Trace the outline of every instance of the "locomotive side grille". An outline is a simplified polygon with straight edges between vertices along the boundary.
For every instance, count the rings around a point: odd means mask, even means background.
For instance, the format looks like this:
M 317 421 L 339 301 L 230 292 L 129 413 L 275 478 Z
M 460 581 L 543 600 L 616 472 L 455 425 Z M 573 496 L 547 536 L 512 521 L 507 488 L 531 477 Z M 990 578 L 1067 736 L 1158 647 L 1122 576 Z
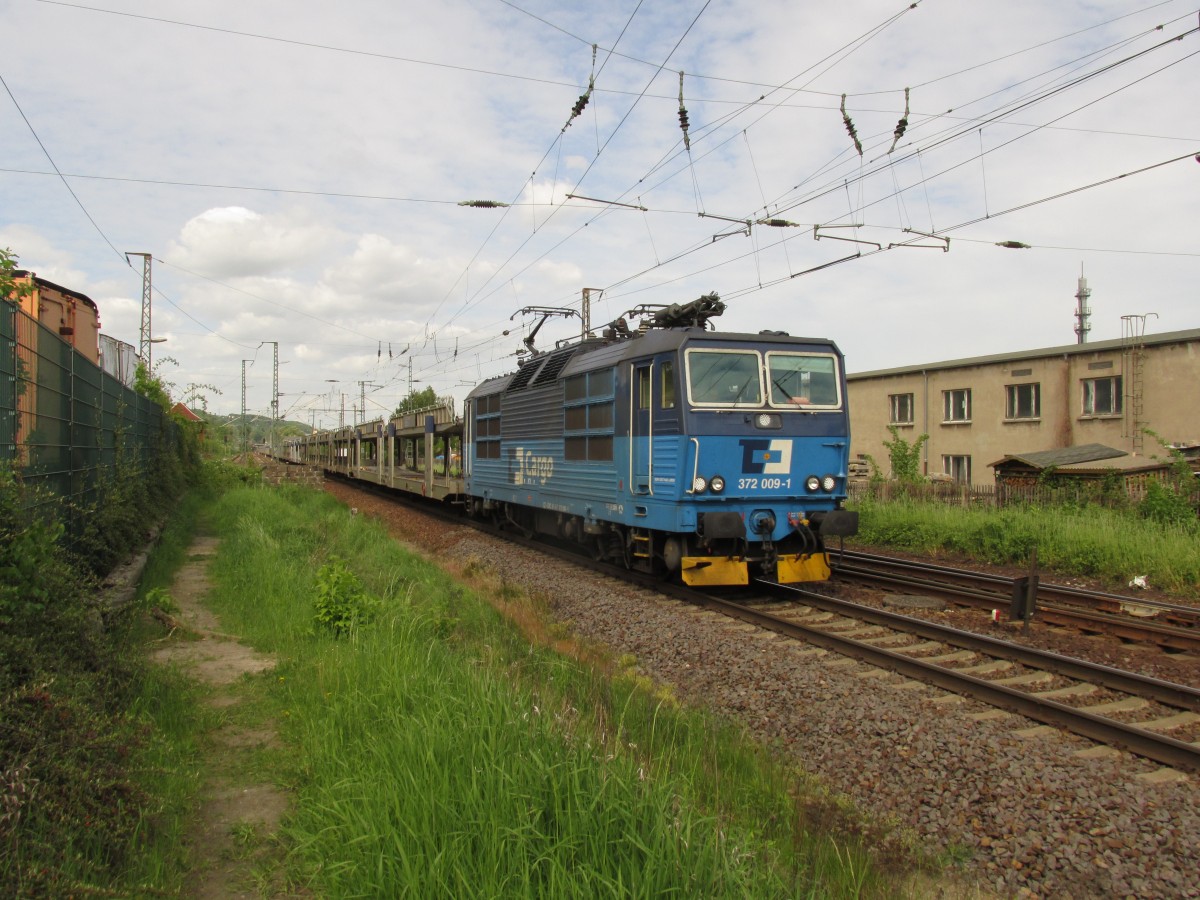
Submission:
M 550 357 L 542 366 L 533 381 L 533 385 L 537 386 L 554 380 L 574 355 L 573 352 L 566 352 Z
M 536 360 L 531 360 L 524 364 L 513 377 L 507 388 L 508 392 L 520 390 L 528 386 L 537 371 L 544 364 Z

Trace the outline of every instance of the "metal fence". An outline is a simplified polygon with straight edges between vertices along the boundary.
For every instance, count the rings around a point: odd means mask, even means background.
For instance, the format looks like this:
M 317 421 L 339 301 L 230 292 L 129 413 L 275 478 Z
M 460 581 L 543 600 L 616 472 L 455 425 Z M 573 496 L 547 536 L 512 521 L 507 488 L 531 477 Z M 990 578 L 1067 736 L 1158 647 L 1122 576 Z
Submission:
M 158 454 L 177 451 L 178 430 L 158 405 L 142 396 L 74 350 L 68 343 L 11 303 L 0 301 L 0 464 L 9 464 L 19 473 L 37 502 L 63 504 L 60 520 L 74 529 L 73 512 L 95 504 L 104 479 L 113 473 L 118 460 L 142 467 L 155 460 Z
M 1058 506 L 1067 505 L 1096 505 L 1112 508 L 1123 508 L 1137 504 L 1146 498 L 1148 479 L 1124 482 L 1117 490 L 1102 490 L 1096 481 L 1066 482 L 1060 485 L 968 484 L 943 482 L 908 484 L 895 481 L 872 482 L 865 480 L 850 480 L 847 494 L 852 501 L 867 499 L 883 502 L 902 500 L 916 500 L 947 505 L 997 507 L 1012 505 Z M 1193 491 L 1189 497 L 1192 506 L 1200 511 L 1200 492 Z

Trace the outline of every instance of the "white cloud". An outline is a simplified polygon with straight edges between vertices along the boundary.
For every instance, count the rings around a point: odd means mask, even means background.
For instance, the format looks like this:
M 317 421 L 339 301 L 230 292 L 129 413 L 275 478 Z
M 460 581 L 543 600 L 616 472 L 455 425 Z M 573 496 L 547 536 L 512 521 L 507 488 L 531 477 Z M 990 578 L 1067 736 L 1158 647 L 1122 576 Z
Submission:
M 168 262 L 216 279 L 267 275 L 295 265 L 302 265 L 321 254 L 333 235 L 328 227 L 306 222 L 292 222 L 281 216 L 265 216 L 244 207 L 222 207 L 207 210 L 189 220 L 182 228 L 177 238 L 170 242 L 164 257 Z
M 543 22 L 506 5 L 459 0 L 427 5 L 416 18 L 401 5 L 363 1 L 349 11 L 308 0 L 289 3 L 288 15 L 230 0 L 128 0 L 126 17 L 54 4 L 10 4 L 7 82 L 22 111 L 1 103 L 0 246 L 13 246 L 25 267 L 96 298 L 108 334 L 136 343 L 142 272 L 125 264 L 125 250 L 154 253 L 154 331 L 169 334 L 182 380 L 221 383 L 220 410 L 240 403 L 241 359 L 250 359 L 247 402 L 261 410 L 270 373 L 263 341 L 279 341 L 284 392 L 302 394 L 332 378 L 406 386 L 409 358 L 416 378 L 447 390 L 509 368 L 522 331 L 517 308 L 578 304 L 582 287 L 606 288 L 592 321 L 604 321 L 638 303 L 672 302 L 715 290 L 731 300 L 724 327 L 823 334 L 840 340 L 856 370 L 1069 342 L 1075 284 L 1082 266 L 1093 288 L 1094 337 L 1117 336 L 1121 314 L 1157 311 L 1162 330 L 1194 327 L 1200 185 L 1191 160 L 1005 215 L 996 213 L 1199 149 L 1200 107 L 1188 103 L 1194 35 L 1011 112 L 1001 105 L 1118 61 L 1192 27 L 1195 9 L 1175 0 L 1132 14 L 1123 0 L 1012 1 L 1000 15 L 988 4 L 852 0 L 829 10 L 782 0 L 736 0 L 704 9 L 668 0 L 636 9 L 545 0 L 530 8 Z M 864 222 L 858 237 L 884 246 L 905 239 L 904 227 L 941 229 L 979 219 L 950 233 L 950 253 L 812 239 L 813 224 Z M 802 226 L 739 234 L 738 220 L 764 211 Z M 569 191 L 648 206 L 647 212 L 562 202 Z M 683 152 L 677 112 L 681 68 L 691 131 L 691 155 Z M 562 132 L 571 108 L 592 73 L 597 86 L 585 112 Z M 865 149 L 861 159 L 853 149 L 838 108 L 842 92 Z M 908 133 L 888 154 L 906 88 L 911 87 Z M 539 334 L 540 345 L 575 332 L 577 321 L 553 320 Z M 458 207 L 467 198 L 527 203 L 505 210 Z M 995 248 L 1005 238 L 1035 244 L 1028 252 Z M 789 279 L 858 251 L 863 258 Z M 900 12 L 895 21 L 863 43 L 853 42 Z M 67 178 L 69 193 L 45 157 L 48 151 Z M 44 47 L 56 47 L 55 66 L 44 65 Z

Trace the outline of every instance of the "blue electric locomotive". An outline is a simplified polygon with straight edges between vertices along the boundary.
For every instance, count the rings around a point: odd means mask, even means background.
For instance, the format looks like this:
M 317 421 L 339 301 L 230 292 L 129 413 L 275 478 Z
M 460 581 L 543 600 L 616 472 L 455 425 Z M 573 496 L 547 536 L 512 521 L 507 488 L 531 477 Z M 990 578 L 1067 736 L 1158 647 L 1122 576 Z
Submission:
M 857 513 L 845 509 L 849 428 L 842 354 L 831 341 L 770 332 L 743 334 L 708 331 L 709 320 L 725 309 L 714 293 L 688 304 L 631 311 L 642 319 L 635 331 L 621 318 L 602 334 L 531 357 L 515 373 L 483 382 L 468 395 L 464 412 L 464 483 L 470 511 L 523 529 L 589 545 L 594 555 L 650 572 L 673 574 L 692 585 L 746 585 L 751 574 L 785 583 L 828 579 L 827 538 L 857 533 Z

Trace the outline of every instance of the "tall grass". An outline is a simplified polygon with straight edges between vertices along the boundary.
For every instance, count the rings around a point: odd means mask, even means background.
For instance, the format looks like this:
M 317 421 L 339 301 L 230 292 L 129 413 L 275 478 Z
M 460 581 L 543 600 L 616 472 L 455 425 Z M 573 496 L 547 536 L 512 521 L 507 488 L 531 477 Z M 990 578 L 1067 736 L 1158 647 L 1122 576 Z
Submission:
M 1165 524 L 1097 507 L 1031 507 L 995 509 L 978 509 L 902 500 L 880 503 L 867 500 L 860 504 L 859 542 L 925 553 L 949 552 L 964 554 L 997 564 L 1026 564 L 1036 547 L 1038 566 L 1064 574 L 1096 577 L 1115 587 L 1124 585 L 1135 575 L 1145 575 L 1152 586 L 1186 595 L 1200 595 L 1200 539 L 1195 528 Z
M 146 587 L 166 582 L 171 556 L 181 557 L 198 499 L 192 498 L 164 534 L 159 552 L 149 562 L 142 601 L 120 610 L 106 610 L 104 617 L 76 618 L 70 612 L 95 605 L 86 584 L 75 581 L 50 542 L 41 542 L 30 594 L 45 593 L 51 603 L 35 622 L 0 616 L 0 625 L 0 895 L 21 897 L 158 896 L 175 890 L 182 865 L 182 834 L 199 781 L 195 735 L 202 729 L 195 689 L 176 675 L 151 664 L 144 658 L 143 604 Z M 10 589 L 22 586 L 16 579 L 4 583 Z M 4 538 L 14 533 L 0 526 Z
M 853 837 L 812 832 L 797 800 L 798 777 L 713 718 L 679 708 L 668 692 L 652 692 L 636 677 L 610 677 L 533 644 L 494 608 L 320 493 L 287 489 L 277 492 L 232 490 L 213 511 L 213 526 L 224 540 L 212 573 L 217 586 L 210 599 L 226 627 L 279 655 L 281 664 L 269 678 L 283 736 L 294 755 L 284 776 L 299 793 L 287 825 L 293 877 L 321 896 L 693 896 L 720 897 L 862 896 L 885 893 L 888 884 Z M 378 614 L 341 637 L 313 625 L 317 572 L 333 553 L 345 561 L 379 602 Z

